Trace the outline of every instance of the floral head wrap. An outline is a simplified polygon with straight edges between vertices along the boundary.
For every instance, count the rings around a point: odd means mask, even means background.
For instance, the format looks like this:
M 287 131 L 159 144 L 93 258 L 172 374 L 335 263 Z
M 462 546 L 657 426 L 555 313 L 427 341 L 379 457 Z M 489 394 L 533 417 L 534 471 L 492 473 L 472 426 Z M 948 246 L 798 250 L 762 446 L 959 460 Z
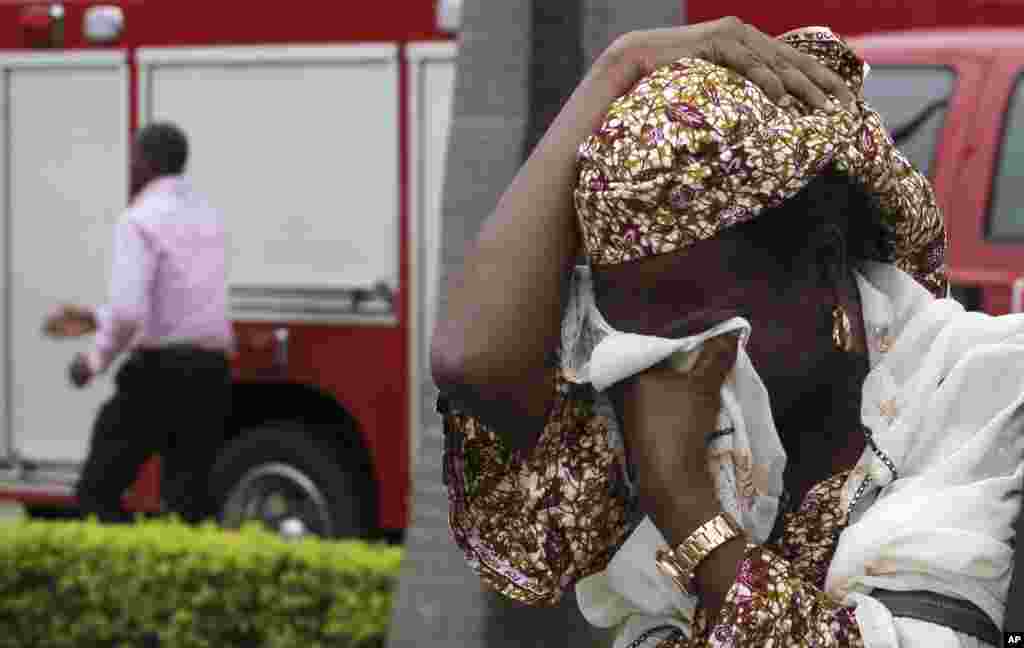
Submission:
M 733 71 L 701 60 L 685 58 L 654 71 L 611 106 L 601 127 L 579 147 L 579 173 L 574 198 L 586 253 L 594 265 L 616 264 L 679 250 L 752 218 L 796 194 L 829 164 L 854 179 L 878 201 L 890 240 L 889 258 L 873 259 L 895 264 L 939 297 L 945 296 L 947 285 L 944 268 L 945 230 L 930 184 L 895 147 L 878 114 L 862 99 L 853 109 L 835 112 L 811 111 L 797 102 L 785 109 L 772 102 L 757 86 Z M 827 28 L 813 27 L 790 32 L 780 39 L 810 55 L 840 75 L 858 97 L 868 68 L 846 43 Z

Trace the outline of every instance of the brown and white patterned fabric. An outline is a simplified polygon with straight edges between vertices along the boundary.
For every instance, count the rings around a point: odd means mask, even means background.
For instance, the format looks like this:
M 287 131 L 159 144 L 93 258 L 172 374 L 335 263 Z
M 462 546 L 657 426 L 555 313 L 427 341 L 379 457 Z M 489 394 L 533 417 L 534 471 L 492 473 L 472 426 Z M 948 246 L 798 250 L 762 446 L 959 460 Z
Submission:
M 450 521 L 455 541 L 484 582 L 507 597 L 530 605 L 552 605 L 574 582 L 604 568 L 634 526 L 619 465 L 622 460 L 607 444 L 607 419 L 594 413 L 591 399 L 563 379 L 555 379 L 558 395 L 549 423 L 537 447 L 528 454 L 507 450 L 497 434 L 477 419 L 456 411 L 445 412 L 446 442 L 444 473 L 451 504 Z M 823 594 L 825 575 L 840 533 L 848 524 L 847 509 L 841 497 L 849 472 L 843 472 L 811 488 L 800 506 L 783 514 L 780 538 L 760 547 L 750 546 L 718 619 L 710 620 L 697 608 L 693 636 L 687 638 L 674 626 L 655 627 L 641 637 L 637 647 L 756 646 L 771 642 L 799 646 L 862 646 L 853 611 Z
M 829 164 L 853 177 L 878 201 L 891 237 L 892 258 L 872 259 L 892 263 L 913 276 L 936 296 L 945 297 L 947 287 L 943 264 L 946 241 L 945 229 L 929 183 L 896 148 L 879 115 L 862 99 L 851 109 L 834 112 L 812 111 L 795 100 L 787 109 L 774 104 L 756 85 L 731 70 L 697 59 L 685 58 L 657 70 L 612 104 L 602 125 L 579 149 L 579 173 L 574 198 L 585 250 L 592 265 L 616 264 L 680 250 L 734 225 L 745 222 L 797 193 Z M 781 38 L 831 68 L 859 95 L 867 68 L 850 47 L 827 28 L 804 28 Z
M 878 645 L 878 632 L 915 638 L 899 645 L 940 645 L 919 637 L 956 639 L 961 646 L 982 645 L 943 627 L 891 617 L 868 596 L 871 587 L 899 588 L 909 566 L 916 586 L 946 592 L 977 604 L 999 625 L 1009 579 L 1011 524 L 1018 506 L 1024 442 L 1012 412 L 1023 411 L 1024 318 L 990 318 L 964 313 L 958 303 L 930 297 L 946 295 L 944 268 L 945 230 L 928 183 L 894 147 L 878 115 L 861 100 L 855 111 L 812 112 L 798 104 L 782 110 L 739 76 L 703 61 L 685 59 L 652 73 L 612 107 L 602 128 L 580 148 L 580 175 L 574 198 L 591 264 L 614 264 L 679 250 L 753 217 L 799 191 L 814 174 L 830 164 L 857 179 L 878 201 L 892 237 L 893 257 L 863 264 L 859 278 L 873 366 L 864 390 L 864 422 L 907 480 L 902 487 L 877 495 L 896 476 L 867 450 L 856 468 L 815 485 L 796 509 L 784 513 L 779 538 L 749 549 L 718 619 L 707 619 L 698 606 L 690 634 L 671 624 L 654 625 L 626 642 L 637 647 L 794 645 L 837 646 Z M 445 427 L 444 469 L 453 538 L 483 580 L 506 596 L 530 604 L 552 604 L 581 580 L 599 576 L 628 545 L 640 522 L 624 468 L 624 458 L 610 431 L 617 425 L 591 385 L 581 384 L 564 367 L 552 370 L 553 404 L 537 445 L 529 451 L 510 450 L 493 429 L 457 404 L 438 399 Z M 866 68 L 851 50 L 828 30 L 812 27 L 782 37 L 835 69 L 857 91 Z M 851 498 L 871 475 L 873 496 L 851 517 Z M 995 364 L 1006 390 L 989 378 Z M 904 542 L 908 527 L 918 544 Z M 970 411 L 972 425 L 958 423 Z

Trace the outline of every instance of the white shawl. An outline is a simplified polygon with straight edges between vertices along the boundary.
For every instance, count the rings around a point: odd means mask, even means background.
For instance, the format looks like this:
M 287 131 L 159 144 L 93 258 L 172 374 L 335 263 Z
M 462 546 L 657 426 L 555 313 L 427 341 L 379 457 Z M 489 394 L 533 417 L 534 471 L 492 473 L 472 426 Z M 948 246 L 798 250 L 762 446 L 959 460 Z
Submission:
M 856 617 L 867 647 L 965 646 L 982 645 L 974 639 L 926 622 L 895 618 L 870 595 L 871 589 L 928 590 L 969 600 L 981 608 L 1001 627 L 1012 568 L 1014 522 L 1019 509 L 1024 460 L 1024 315 L 993 316 L 967 312 L 952 299 L 935 299 L 908 275 L 888 264 L 864 263 L 858 276 L 872 367 L 863 387 L 862 421 L 872 430 L 875 442 L 894 464 L 899 478 L 868 447 L 844 487 L 843 500 L 846 506 L 867 476 L 871 478 L 846 530 L 842 534 L 826 580 L 826 594 L 856 608 Z M 723 410 L 718 424 L 736 431 L 716 441 L 710 454 L 723 507 L 736 515 L 756 542 L 764 542 L 776 514 L 785 460 L 763 386 L 742 347 L 735 368 L 723 388 Z M 616 646 L 626 646 L 647 629 L 668 623 L 688 633 L 697 601 L 682 595 L 654 564 L 655 549 L 668 546 L 661 534 L 646 517 L 602 572 L 580 581 L 576 594 L 583 614 L 594 626 L 622 628 Z M 691 338 L 673 340 L 622 333 L 611 328 L 596 309 L 587 269 L 577 269 L 563 332 L 563 368 L 580 382 L 591 382 L 598 392 L 667 358 L 686 371 L 703 341 L 727 330 L 741 330 L 743 339 L 751 333 L 748 322 L 737 318 Z

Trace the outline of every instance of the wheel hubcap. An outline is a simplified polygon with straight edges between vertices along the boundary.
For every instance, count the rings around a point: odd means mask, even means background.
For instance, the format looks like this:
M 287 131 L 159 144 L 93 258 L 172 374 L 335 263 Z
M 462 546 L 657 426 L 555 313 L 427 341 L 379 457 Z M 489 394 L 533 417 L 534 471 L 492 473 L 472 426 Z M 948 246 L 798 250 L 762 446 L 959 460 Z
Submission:
M 257 466 L 245 473 L 226 498 L 223 513 L 224 525 L 238 528 L 245 520 L 259 520 L 272 530 L 277 531 L 288 537 L 300 537 L 307 534 L 330 536 L 333 530 L 327 501 L 322 492 L 309 477 L 294 467 L 282 462 Z

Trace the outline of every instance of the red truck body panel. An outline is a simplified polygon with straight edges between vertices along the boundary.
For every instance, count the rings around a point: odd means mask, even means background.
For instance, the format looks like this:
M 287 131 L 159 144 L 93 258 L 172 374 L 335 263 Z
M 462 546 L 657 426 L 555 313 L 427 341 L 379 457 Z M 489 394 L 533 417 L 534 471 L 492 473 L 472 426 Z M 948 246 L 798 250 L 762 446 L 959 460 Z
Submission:
M 895 65 L 948 66 L 956 71 L 957 80 L 936 153 L 932 181 L 946 220 L 949 242 L 947 261 L 951 281 L 955 284 L 979 287 L 982 293 L 980 308 L 996 315 L 1010 311 L 1014 283 L 1024 275 L 1024 241 L 994 242 L 987 237 L 989 210 L 1009 102 L 1018 78 L 1024 69 L 1024 29 L 974 29 L 955 30 L 920 30 L 888 34 L 875 34 L 853 39 L 852 44 L 871 65 Z
M 451 40 L 451 35 L 438 31 L 433 0 L 388 0 L 363 4 L 323 0 L 281 4 L 230 0 L 114 0 L 102 3 L 73 0 L 64 2 L 64 43 L 50 51 L 112 48 L 127 51 L 130 73 L 130 128 L 137 128 L 138 74 L 134 62 L 137 48 L 177 46 L 298 45 L 388 42 L 400 47 L 399 82 L 399 183 L 399 277 L 394 296 L 397 326 L 323 325 L 288 322 L 235 322 L 241 351 L 234 364 L 236 378 L 252 378 L 262 362 L 246 343 L 283 324 L 290 329 L 288 381 L 309 384 L 334 397 L 359 423 L 376 471 L 380 504 L 379 526 L 388 529 L 403 529 L 407 524 L 410 487 L 409 336 L 409 199 L 407 115 L 409 111 L 404 50 L 406 43 Z M 0 49 L 34 51 L 31 35 L 24 27 L 26 11 L 45 12 L 52 3 L 15 2 L 0 4 Z M 85 10 L 99 4 L 119 6 L 124 11 L 125 29 L 120 39 L 109 45 L 91 45 L 82 33 Z M 159 462 L 154 459 L 141 470 L 138 482 L 124 500 L 135 510 L 152 511 L 159 509 Z M 71 498 L 37 489 L 8 488 L 0 490 L 0 497 L 39 505 L 74 504 Z

